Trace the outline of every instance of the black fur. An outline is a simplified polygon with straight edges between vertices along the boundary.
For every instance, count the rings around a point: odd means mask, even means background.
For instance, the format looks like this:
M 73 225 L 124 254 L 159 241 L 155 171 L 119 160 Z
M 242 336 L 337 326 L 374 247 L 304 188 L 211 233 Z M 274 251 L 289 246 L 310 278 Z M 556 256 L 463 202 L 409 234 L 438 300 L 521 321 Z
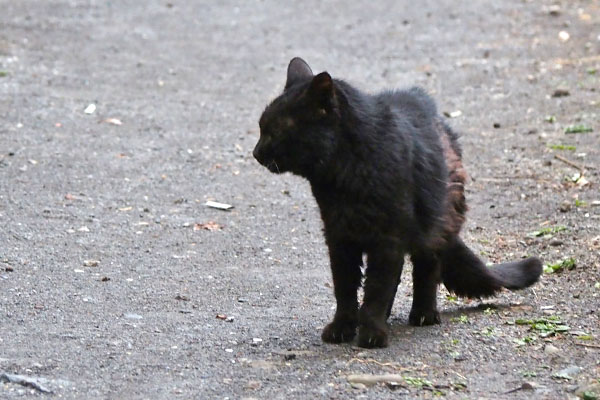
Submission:
M 267 106 L 260 119 L 261 136 L 253 152 L 256 159 L 274 173 L 292 172 L 308 179 L 321 211 L 326 241 L 329 249 L 337 308 L 333 321 L 324 328 L 323 341 L 336 343 L 351 341 L 358 330 L 358 345 L 365 347 L 386 347 L 388 342 L 387 322 L 401 275 L 405 254 L 410 254 L 413 263 L 414 297 L 409 322 L 414 325 L 427 325 L 441 322 L 436 304 L 437 287 L 440 282 L 460 296 L 479 297 L 491 296 L 502 288 L 519 289 L 535 284 L 541 272 L 541 262 L 534 258 L 487 268 L 475 254 L 467 248 L 458 236 L 465 214 L 464 184 L 466 179 L 457 137 L 438 115 L 433 101 L 422 89 L 415 88 L 372 95 L 362 93 L 343 81 L 331 78 L 327 71 L 314 76 L 307 63 L 297 57 L 290 62 L 284 93 Z M 361 284 L 362 255 L 367 253 L 367 264 L 363 304 L 359 307 L 356 293 Z

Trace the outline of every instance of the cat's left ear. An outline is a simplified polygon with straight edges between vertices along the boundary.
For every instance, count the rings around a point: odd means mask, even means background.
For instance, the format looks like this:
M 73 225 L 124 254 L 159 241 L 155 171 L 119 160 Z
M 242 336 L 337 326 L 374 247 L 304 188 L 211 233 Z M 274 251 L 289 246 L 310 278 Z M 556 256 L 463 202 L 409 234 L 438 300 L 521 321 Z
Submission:
M 291 86 L 298 82 L 305 81 L 313 77 L 313 73 L 310 67 L 303 59 L 299 57 L 294 57 L 290 62 L 288 66 L 287 75 L 287 79 L 285 89 L 287 89 Z

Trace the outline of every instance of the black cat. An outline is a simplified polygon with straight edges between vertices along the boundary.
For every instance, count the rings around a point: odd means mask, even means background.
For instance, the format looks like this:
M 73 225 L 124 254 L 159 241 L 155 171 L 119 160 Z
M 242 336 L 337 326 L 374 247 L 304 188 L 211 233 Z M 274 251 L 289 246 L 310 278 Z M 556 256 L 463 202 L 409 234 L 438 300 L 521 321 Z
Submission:
M 303 59 L 295 58 L 289 63 L 284 93 L 267 106 L 260 119 L 260 138 L 253 152 L 255 158 L 273 173 L 291 172 L 307 178 L 320 209 L 331 262 L 337 308 L 333 321 L 324 328 L 321 338 L 326 342 L 336 343 L 352 341 L 358 328 L 358 345 L 364 347 L 385 347 L 388 343 L 387 323 L 401 275 L 405 254 L 409 252 L 413 265 L 413 303 L 408 322 L 414 325 L 428 325 L 441 322 L 436 304 L 437 286 L 441 282 L 456 295 L 479 298 L 493 295 L 503 288 L 520 289 L 535 284 L 542 271 L 540 259 L 532 258 L 487 267 L 460 239 L 459 234 L 467 209 L 464 196 L 465 173 L 457 137 L 438 115 L 433 101 L 423 90 L 416 88 L 403 91 L 389 91 L 374 95 L 364 94 L 343 81 L 334 79 L 325 71 L 315 76 Z M 363 304 L 359 308 L 357 292 L 362 280 L 361 268 L 365 252 L 367 256 Z

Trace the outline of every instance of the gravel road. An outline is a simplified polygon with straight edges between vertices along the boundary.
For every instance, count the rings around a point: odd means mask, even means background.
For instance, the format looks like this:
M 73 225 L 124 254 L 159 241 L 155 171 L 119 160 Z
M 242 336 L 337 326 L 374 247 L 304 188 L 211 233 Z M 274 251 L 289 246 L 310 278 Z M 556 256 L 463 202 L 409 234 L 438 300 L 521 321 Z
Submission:
M 275 1 L 0 0 L 0 399 L 41 398 L 88 399 L 344 399 L 431 398 L 443 395 L 450 399 L 565 399 L 600 392 L 600 0 L 412 1 L 307 1 L 283 4 Z M 558 271 L 545 274 L 535 287 L 518 293 L 507 292 L 484 302 L 456 299 L 443 290 L 439 296 L 443 325 L 420 328 L 407 326 L 411 290 L 410 265 L 406 269 L 393 310 L 391 343 L 387 349 L 365 350 L 352 345 L 324 345 L 319 333 L 333 313 L 334 301 L 318 210 L 306 182 L 290 175 L 274 176 L 252 159 L 261 110 L 284 88 L 286 63 L 295 55 L 305 58 L 317 72 L 325 70 L 370 92 L 419 84 L 432 94 L 461 137 L 470 178 L 467 194 L 470 210 L 463 238 L 490 263 L 536 254 Z M 398 376 L 367 386 L 358 374 Z M 229 212 L 207 206 L 207 200 L 233 205 Z

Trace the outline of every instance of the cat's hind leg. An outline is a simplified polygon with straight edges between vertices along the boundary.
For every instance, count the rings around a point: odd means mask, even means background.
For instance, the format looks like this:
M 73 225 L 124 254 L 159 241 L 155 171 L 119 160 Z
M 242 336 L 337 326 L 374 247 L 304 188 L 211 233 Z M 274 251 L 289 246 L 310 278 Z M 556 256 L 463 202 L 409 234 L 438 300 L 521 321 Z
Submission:
M 364 288 L 364 300 L 359 312 L 359 330 L 358 345 L 365 348 L 384 347 L 388 345 L 389 328 L 386 322 L 390 308 L 397 290 L 397 285 L 400 279 L 403 265 L 404 255 L 403 251 L 397 249 L 392 245 L 378 247 L 368 252 L 368 263 Z
M 441 265 L 438 256 L 433 252 L 420 251 L 411 254 L 411 258 L 413 265 L 413 302 L 409 317 L 409 324 L 416 326 L 431 325 L 440 323 L 440 316 L 437 307 L 437 293 L 438 285 L 441 280 Z
M 352 341 L 356 334 L 356 330 L 358 323 L 358 307 L 357 292 L 361 283 L 362 275 L 361 271 L 362 261 L 362 250 L 357 246 L 352 243 L 343 242 L 345 243 L 330 243 L 329 248 L 331 267 L 334 285 L 334 293 L 336 298 L 337 306 L 333 321 L 324 328 L 322 334 L 322 341 L 330 343 L 339 343 Z

